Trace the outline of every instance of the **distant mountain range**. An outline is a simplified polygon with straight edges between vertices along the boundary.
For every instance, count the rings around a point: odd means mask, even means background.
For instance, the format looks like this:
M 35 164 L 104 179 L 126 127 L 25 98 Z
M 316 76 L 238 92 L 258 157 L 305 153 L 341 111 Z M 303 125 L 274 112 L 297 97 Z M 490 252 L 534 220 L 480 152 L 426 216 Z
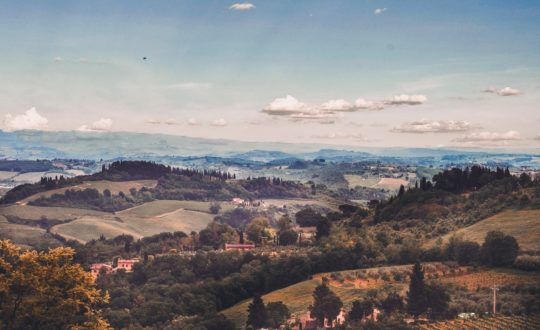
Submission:
M 220 139 L 210 139 L 171 135 L 122 132 L 112 132 L 94 133 L 71 131 L 61 132 L 39 131 L 24 131 L 6 132 L 0 130 L 0 158 L 33 159 L 73 158 L 78 159 L 109 159 L 126 158 L 149 159 L 171 158 L 181 160 L 205 157 L 207 162 L 212 161 L 211 157 L 216 157 L 215 161 L 227 160 L 244 162 L 249 161 L 260 163 L 277 162 L 291 162 L 295 160 L 325 159 L 335 161 L 352 161 L 396 158 L 441 160 L 445 162 L 472 162 L 478 159 L 500 161 L 517 161 L 529 165 L 540 165 L 540 151 L 526 153 L 520 152 L 502 152 L 479 150 L 461 150 L 430 148 L 375 148 L 306 144 L 259 142 L 248 142 Z

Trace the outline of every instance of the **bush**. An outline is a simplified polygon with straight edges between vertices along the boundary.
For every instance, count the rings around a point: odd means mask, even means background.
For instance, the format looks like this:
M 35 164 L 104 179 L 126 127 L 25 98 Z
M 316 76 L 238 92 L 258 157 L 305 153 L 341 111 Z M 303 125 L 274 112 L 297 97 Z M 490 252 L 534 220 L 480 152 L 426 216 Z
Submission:
M 497 267 L 508 266 L 512 266 L 519 252 L 519 246 L 515 238 L 509 235 L 505 235 L 503 232 L 497 231 L 489 231 L 487 234 L 481 249 L 481 261 L 485 264 Z
M 514 265 L 515 268 L 527 271 L 540 271 L 540 256 L 520 256 L 515 260 Z

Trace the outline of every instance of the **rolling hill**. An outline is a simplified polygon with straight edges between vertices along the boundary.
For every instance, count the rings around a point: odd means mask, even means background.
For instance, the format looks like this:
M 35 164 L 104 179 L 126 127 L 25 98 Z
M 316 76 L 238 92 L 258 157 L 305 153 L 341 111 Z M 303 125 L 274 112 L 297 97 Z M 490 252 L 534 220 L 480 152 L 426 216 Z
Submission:
M 540 251 L 540 219 L 540 210 L 505 210 L 495 215 L 480 221 L 470 226 L 462 228 L 442 236 L 443 242 L 447 242 L 450 237 L 455 236 L 461 237 L 466 240 L 474 241 L 480 244 L 483 242 L 487 232 L 495 230 L 501 231 L 516 238 L 522 251 Z M 432 240 L 426 245 L 434 245 L 436 240 Z

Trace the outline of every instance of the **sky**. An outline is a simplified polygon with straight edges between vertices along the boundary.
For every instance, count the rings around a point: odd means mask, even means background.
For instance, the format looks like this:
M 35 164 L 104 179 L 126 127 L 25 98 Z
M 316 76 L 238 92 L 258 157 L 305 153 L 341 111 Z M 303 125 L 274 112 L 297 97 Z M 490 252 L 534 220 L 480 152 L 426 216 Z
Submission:
M 355 0 L 345 1 L 260 0 L 247 2 L 186 0 L 54 0 L 50 1 L 2 0 L 0 4 L 0 129 L 7 131 L 26 129 L 57 131 L 77 130 L 92 133 L 111 131 L 158 133 L 249 141 L 292 142 L 383 147 L 444 147 L 521 148 L 540 147 L 540 1 Z

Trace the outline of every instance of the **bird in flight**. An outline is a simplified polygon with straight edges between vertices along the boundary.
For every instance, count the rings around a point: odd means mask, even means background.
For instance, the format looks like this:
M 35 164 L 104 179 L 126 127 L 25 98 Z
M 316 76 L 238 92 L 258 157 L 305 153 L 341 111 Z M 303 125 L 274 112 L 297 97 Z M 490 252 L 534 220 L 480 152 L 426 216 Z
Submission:
M 147 57 L 145 57 L 141 58 L 145 61 L 147 60 Z

